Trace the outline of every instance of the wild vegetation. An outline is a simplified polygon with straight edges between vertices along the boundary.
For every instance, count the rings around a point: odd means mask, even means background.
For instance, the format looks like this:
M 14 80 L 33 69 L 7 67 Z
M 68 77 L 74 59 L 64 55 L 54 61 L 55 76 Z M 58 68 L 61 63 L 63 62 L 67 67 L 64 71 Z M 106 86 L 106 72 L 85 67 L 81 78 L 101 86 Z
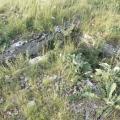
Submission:
M 66 32 L 64 29 L 63 33 L 62 40 L 56 40 L 59 38 L 54 38 L 54 47 L 43 54 L 46 58 L 34 64 L 30 64 L 30 57 L 19 54 L 14 62 L 8 61 L 4 64 L 0 64 L 0 120 L 119 120 L 120 118 L 120 48 L 120 0 L 0 0 L 0 56 L 15 41 L 24 40 L 29 40 L 31 35 L 43 32 L 47 33 L 52 32 L 54 33 L 55 26 L 62 26 L 63 30 L 67 22 L 73 25 L 73 21 L 77 18 L 78 22 L 77 30 L 72 27 Z M 111 52 L 113 48 L 118 51 Z M 75 37 L 77 33 L 78 37 Z M 62 42 L 64 38 L 64 43 Z

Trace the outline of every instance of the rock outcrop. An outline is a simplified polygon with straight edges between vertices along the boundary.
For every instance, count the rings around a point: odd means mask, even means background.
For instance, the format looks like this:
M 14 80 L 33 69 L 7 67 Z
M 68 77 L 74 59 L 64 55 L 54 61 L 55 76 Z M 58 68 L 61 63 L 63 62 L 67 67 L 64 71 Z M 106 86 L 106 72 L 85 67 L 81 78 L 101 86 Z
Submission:
M 67 36 L 75 37 L 77 36 L 71 36 L 74 31 L 75 33 L 75 30 L 79 28 L 77 23 L 77 26 L 76 27 L 76 23 L 73 23 L 68 26 L 67 25 L 67 29 L 64 25 L 64 27 L 60 26 L 56 26 L 54 32 L 40 33 L 33 38 L 29 40 L 25 41 L 24 40 L 20 40 L 17 42 L 13 42 L 10 46 L 10 47 L 5 50 L 1 55 L 0 53 L 0 63 L 5 63 L 3 62 L 9 61 L 15 59 L 17 55 L 21 54 L 23 55 L 27 55 L 31 58 L 33 58 L 39 55 L 39 54 L 41 55 L 43 51 L 47 48 L 49 48 L 50 45 L 51 47 L 51 43 L 54 43 L 54 40 L 59 40 L 62 46 L 64 42 L 64 40 L 66 37 Z
M 4 63 L 3 62 L 15 59 L 17 55 L 21 54 L 24 55 L 28 55 L 30 57 L 34 57 L 38 56 L 38 54 L 42 51 L 45 46 L 48 46 L 49 42 L 51 42 L 53 40 L 53 36 L 52 34 L 48 34 L 42 33 L 36 38 L 32 39 L 28 41 L 22 41 L 22 40 L 12 44 L 13 45 L 9 45 L 11 46 L 5 50 L 1 55 L 0 53 L 0 63 Z

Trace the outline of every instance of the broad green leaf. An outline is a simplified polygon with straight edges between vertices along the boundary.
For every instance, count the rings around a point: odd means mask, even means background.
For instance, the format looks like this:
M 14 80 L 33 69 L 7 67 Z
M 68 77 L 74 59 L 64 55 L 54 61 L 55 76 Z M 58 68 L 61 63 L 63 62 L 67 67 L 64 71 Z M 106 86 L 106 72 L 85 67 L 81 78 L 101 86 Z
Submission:
M 113 98 L 112 97 L 113 92 L 116 90 L 116 83 L 113 83 L 111 86 L 109 95 L 109 99 Z
M 107 105 L 112 106 L 114 105 L 114 102 L 109 100 L 108 98 L 103 98 L 103 99 Z

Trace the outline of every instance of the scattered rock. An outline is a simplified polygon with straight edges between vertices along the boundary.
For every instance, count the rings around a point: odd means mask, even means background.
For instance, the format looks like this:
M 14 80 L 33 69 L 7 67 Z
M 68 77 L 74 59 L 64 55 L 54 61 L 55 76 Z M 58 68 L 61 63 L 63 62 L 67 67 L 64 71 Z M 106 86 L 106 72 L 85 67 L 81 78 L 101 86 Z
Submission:
M 94 46 L 96 41 L 95 41 L 94 37 L 87 34 L 83 34 L 81 37 L 81 42 L 85 43 L 86 47 L 89 49 L 93 49 Z
M 4 14 L 1 14 L 0 12 L 0 20 L 4 23 L 2 24 L 7 24 L 8 22 L 7 17 L 9 17 Z
M 45 54 L 44 56 L 39 56 L 29 60 L 29 64 L 33 65 L 39 63 L 41 61 L 43 61 L 47 58 Z
M 103 47 L 103 51 L 102 49 L 103 53 L 103 56 L 106 57 L 110 57 L 116 54 L 118 50 L 118 47 L 114 47 L 114 46 L 109 44 L 105 44 Z
M 81 117 L 85 120 L 91 120 L 95 119 L 96 120 L 99 115 L 95 113 L 99 110 L 99 111 L 102 110 L 103 106 L 104 106 L 106 105 L 102 102 L 104 101 L 90 100 L 86 100 L 88 99 L 84 100 L 86 99 L 82 100 L 81 100 L 77 102 L 74 102 L 70 104 L 70 108 L 76 115 L 77 116 L 78 115 L 80 117 L 79 115 L 81 115 Z
M 87 86 L 89 86 L 91 88 L 95 87 L 94 86 L 92 82 L 91 82 L 88 78 L 85 82 Z
M 28 83 L 28 78 L 25 76 L 20 76 L 20 85 L 21 89 L 28 89 L 30 87 Z
M 84 33 L 83 38 L 87 40 L 92 40 L 93 38 L 93 37 L 87 34 L 85 34 Z
M 102 46 L 101 53 L 99 54 L 103 55 L 100 57 L 111 57 L 119 53 L 120 49 L 120 44 L 119 43 L 116 45 L 115 46 L 112 42 L 112 44 L 110 43 L 106 43 Z M 85 42 L 86 48 L 87 49 L 93 49 L 95 45 L 96 41 L 97 40 L 93 37 L 87 34 L 83 34 L 83 36 L 81 36 L 81 40 L 84 44 Z
M 58 32 L 59 33 L 63 33 L 63 31 L 61 27 L 62 26 L 56 26 L 55 29 L 56 34 Z
M 29 101 L 27 105 L 28 107 L 32 107 L 35 106 L 36 102 L 35 104 L 35 100 L 31 100 L 33 101 Z
M 24 55 L 28 55 L 28 56 L 33 58 L 34 57 L 38 56 L 38 54 L 42 54 L 39 52 L 43 52 L 42 51 L 45 46 L 47 46 L 48 42 L 54 39 L 51 37 L 50 37 L 52 35 L 49 35 L 49 37 L 48 36 L 48 34 L 44 34 L 44 32 L 41 36 L 37 36 L 37 37 L 29 41 L 19 41 L 15 43 L 14 43 L 7 49 L 1 54 L 0 55 L 0 63 L 4 63 L 3 62 L 11 60 L 16 58 L 17 56 L 17 55 L 21 54 Z
M 5 100 L 4 99 L 1 95 L 0 97 L 0 104 L 3 104 Z
M 90 87 L 93 92 L 97 95 L 100 95 L 101 93 L 99 86 L 91 81 L 92 80 L 87 79 L 86 81 L 85 79 L 85 86 Z
M 19 110 L 16 106 L 15 108 L 12 108 L 5 111 L 7 112 L 5 112 L 7 116 L 15 116 L 19 114 Z
M 83 86 L 85 85 L 81 82 L 77 82 L 77 83 L 73 85 L 65 91 L 65 96 L 69 96 L 76 95 L 82 92 L 84 88 Z
M 17 55 L 21 54 L 23 55 L 27 55 L 31 58 L 33 58 L 37 56 L 42 54 L 44 48 L 47 48 L 51 42 L 52 43 L 55 40 L 59 40 L 62 47 L 64 42 L 63 42 L 66 35 L 64 34 L 66 33 L 70 35 L 71 37 L 76 33 L 76 29 L 78 29 L 79 23 L 80 23 L 79 21 L 71 24 L 70 23 L 70 27 L 66 27 L 66 30 L 64 30 L 64 27 L 59 26 L 59 25 L 55 27 L 55 31 L 54 32 L 50 32 L 44 33 L 46 32 L 35 34 L 32 35 L 34 36 L 30 39 L 26 41 L 25 40 L 21 40 L 19 39 L 16 43 L 14 39 L 13 42 L 9 48 L 5 49 L 5 51 L 1 54 L 0 55 L 0 63 L 5 63 L 3 62 L 14 60 L 17 56 Z M 81 36 L 79 35 L 81 34 L 77 34 L 77 36 Z M 79 31 L 77 31 L 77 33 L 79 33 Z M 71 33 L 74 32 L 73 34 Z M 74 36 L 76 37 L 76 35 Z
M 11 45 L 11 48 L 16 49 L 19 47 L 20 47 L 26 43 L 28 42 L 26 41 L 19 41 Z

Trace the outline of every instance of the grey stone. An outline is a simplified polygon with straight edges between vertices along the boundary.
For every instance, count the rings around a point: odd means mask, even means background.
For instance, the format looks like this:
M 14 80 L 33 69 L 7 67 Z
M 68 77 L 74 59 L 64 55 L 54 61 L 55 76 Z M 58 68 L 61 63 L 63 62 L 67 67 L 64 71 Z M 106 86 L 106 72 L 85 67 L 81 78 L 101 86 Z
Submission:
M 11 48 L 15 48 L 14 49 L 21 46 L 26 43 L 28 42 L 26 41 L 19 41 L 11 45 Z
M 28 107 L 32 107 L 36 105 L 35 100 L 31 100 L 33 101 L 29 101 L 27 105 Z
M 112 56 L 116 53 L 117 50 L 118 49 L 109 44 L 105 44 L 103 47 L 103 55 L 107 57 L 111 57 Z
M 39 63 L 40 61 L 44 61 L 47 57 L 46 55 L 42 56 L 39 56 L 29 60 L 29 64 L 33 65 Z
M 4 99 L 1 95 L 0 98 L 0 104 L 4 103 Z
M 43 47 L 46 46 L 51 39 L 49 36 L 48 38 L 46 34 L 43 34 L 40 38 L 36 39 L 32 39 L 31 41 L 26 41 L 28 42 L 24 41 L 23 42 L 21 41 L 17 42 L 12 45 L 1 54 L 0 55 L 0 61 L 1 63 L 7 61 L 11 60 L 16 58 L 17 55 L 21 54 L 25 55 L 23 54 L 30 56 L 30 57 L 39 56 L 37 55 L 41 52 L 39 51 L 42 51 Z
M 55 32 L 59 32 L 57 33 L 62 32 L 64 31 L 62 29 L 61 26 L 56 26 L 55 28 Z

